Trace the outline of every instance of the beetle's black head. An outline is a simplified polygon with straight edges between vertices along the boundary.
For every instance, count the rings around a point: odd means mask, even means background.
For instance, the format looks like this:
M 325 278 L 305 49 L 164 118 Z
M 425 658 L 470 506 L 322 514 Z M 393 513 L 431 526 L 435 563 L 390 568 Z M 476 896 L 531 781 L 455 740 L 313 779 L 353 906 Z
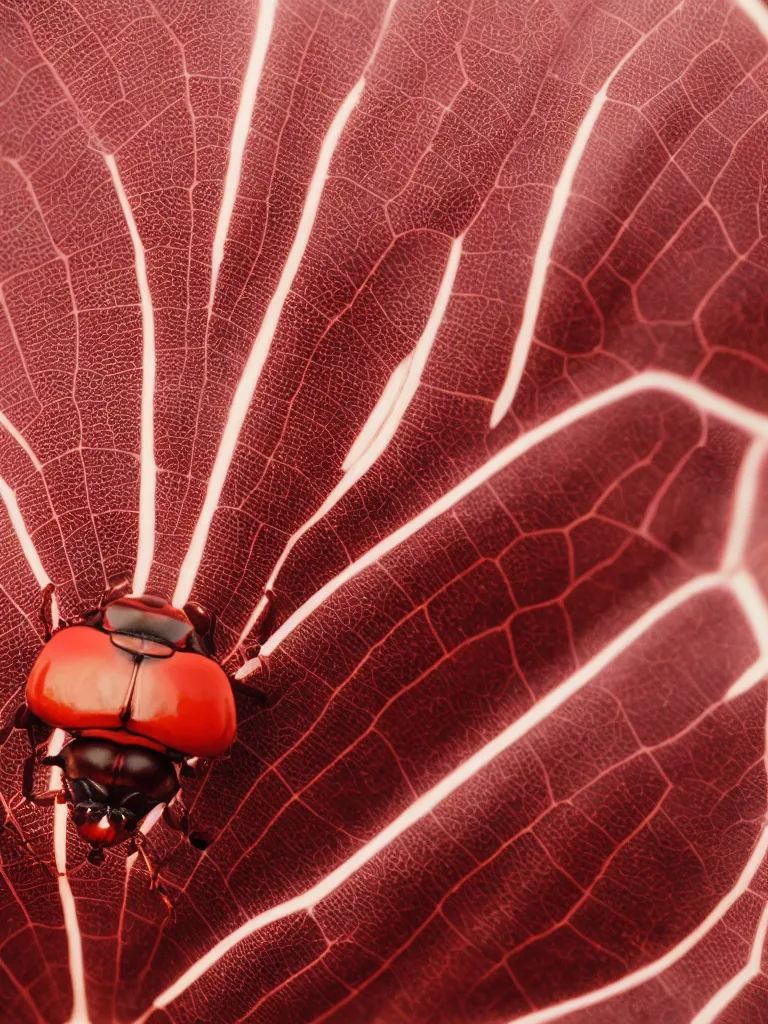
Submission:
M 139 822 L 135 815 L 121 807 L 113 807 L 106 803 L 92 800 L 87 795 L 72 806 L 72 818 L 82 838 L 93 847 L 88 859 L 97 864 L 103 859 L 103 849 L 118 844 L 131 837 L 135 832 Z M 76 786 L 81 781 L 77 779 Z
M 159 804 L 169 802 L 179 788 L 177 775 L 173 764 L 165 754 L 145 747 L 119 744 L 107 739 L 83 737 L 71 741 L 52 762 L 62 766 L 66 782 L 67 802 L 72 806 L 72 819 L 83 839 L 92 846 L 91 861 L 98 863 L 103 857 L 102 849 L 116 845 L 132 837 L 148 813 Z

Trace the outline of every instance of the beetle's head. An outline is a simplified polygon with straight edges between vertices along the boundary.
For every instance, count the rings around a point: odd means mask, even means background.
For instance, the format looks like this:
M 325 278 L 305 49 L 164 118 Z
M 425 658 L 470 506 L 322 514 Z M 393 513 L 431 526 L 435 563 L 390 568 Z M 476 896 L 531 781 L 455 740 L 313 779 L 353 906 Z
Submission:
M 90 859 L 97 864 L 103 857 L 103 849 L 116 845 L 132 837 L 148 813 L 159 804 L 170 802 L 178 789 L 178 778 L 173 764 L 165 754 L 145 747 L 120 744 L 107 739 L 83 736 L 68 743 L 57 756 L 47 760 L 62 767 L 65 777 L 68 802 L 72 809 L 72 819 L 82 837 L 92 848 Z
M 103 859 L 103 848 L 119 844 L 132 836 L 140 822 L 135 816 L 121 807 L 113 807 L 106 803 L 89 800 L 83 800 L 73 806 L 72 818 L 82 838 L 91 845 L 92 849 L 89 859 L 95 863 Z

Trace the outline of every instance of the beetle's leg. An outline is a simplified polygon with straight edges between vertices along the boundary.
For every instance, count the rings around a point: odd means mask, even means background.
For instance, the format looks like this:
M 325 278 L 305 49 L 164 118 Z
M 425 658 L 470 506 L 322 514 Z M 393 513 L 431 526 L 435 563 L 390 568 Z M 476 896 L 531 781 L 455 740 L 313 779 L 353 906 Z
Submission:
M 150 880 L 150 889 L 156 889 L 161 885 L 159 871 L 157 865 L 146 848 L 146 838 L 143 833 L 138 832 L 133 836 L 132 845 L 142 856 L 146 865 Z
M 266 589 L 263 594 L 265 605 L 256 621 L 252 630 L 260 644 L 263 643 L 272 631 L 275 615 L 277 605 L 274 592 L 270 589 Z
M 253 701 L 259 707 L 266 707 L 269 703 L 269 697 L 263 690 L 249 682 L 243 680 L 231 679 L 230 681 L 233 691 L 246 697 Z
M 30 711 L 26 703 L 22 703 L 16 711 L 12 724 L 5 727 L 0 731 L 0 747 L 6 742 L 14 730 L 22 730 L 26 732 L 30 747 L 30 752 L 24 762 L 22 776 L 22 794 L 25 800 L 30 800 L 33 792 L 34 784 L 34 771 L 36 764 L 42 757 L 47 746 L 47 740 L 37 743 L 35 737 L 35 729 L 40 726 L 46 729 L 50 732 L 50 728 L 43 723 Z
M 109 578 L 107 588 L 102 595 L 97 605 L 83 611 L 73 618 L 62 623 L 62 625 L 69 626 L 77 624 L 100 626 L 103 618 L 105 606 L 118 598 L 130 593 L 132 586 L 132 576 L 125 571 Z
M 27 732 L 33 749 L 25 760 L 22 781 L 22 796 L 25 801 L 41 806 L 49 806 L 55 803 L 62 803 L 67 800 L 63 789 L 34 792 L 34 770 L 36 765 L 40 764 L 59 767 L 63 767 L 64 763 L 63 759 L 58 755 L 49 757 L 44 755 L 48 745 L 47 739 L 35 747 L 31 728 Z
M 162 815 L 164 820 L 168 826 L 188 837 L 189 833 L 189 819 L 188 810 L 179 795 L 170 804 L 166 804 Z
M 183 610 L 191 622 L 203 648 L 203 652 L 212 657 L 216 657 L 216 650 L 214 636 L 216 621 L 216 615 L 197 602 L 191 601 L 184 605 Z
M 34 792 L 34 782 L 35 754 L 34 752 L 25 759 L 22 776 L 22 795 L 25 801 L 33 802 Z
M 248 676 L 258 671 L 268 674 L 269 665 L 268 658 L 261 655 L 261 647 L 274 630 L 276 605 L 275 593 L 271 590 L 265 590 L 263 598 L 263 605 L 249 632 L 249 636 L 254 637 L 254 641 L 239 643 L 230 653 L 226 661 L 237 653 L 244 659 L 241 669 L 247 664 L 249 668 Z M 239 692 L 249 692 L 247 689 Z
M 40 757 L 39 762 L 41 765 L 54 767 L 65 768 L 65 759 L 60 755 L 54 755 L 52 756 L 46 756 Z
M 38 727 L 42 727 L 49 734 L 51 730 L 33 714 L 25 703 L 17 710 L 14 721 L 14 727 L 25 730 L 29 742 L 30 752 L 24 762 L 22 778 L 22 794 L 25 800 L 30 800 L 33 792 L 34 784 L 34 772 L 36 765 L 43 755 L 47 746 L 47 739 L 36 743 L 35 732 Z
M 156 864 L 146 848 L 145 836 L 139 832 L 134 838 L 132 844 L 142 856 L 148 872 L 150 880 L 150 889 L 157 892 L 165 904 L 167 913 L 167 920 L 173 916 L 174 910 L 173 905 L 164 887 Z
M 271 702 L 269 695 L 261 686 L 257 685 L 256 680 L 269 679 L 269 659 L 263 658 L 258 658 L 258 666 L 244 678 L 240 678 L 230 675 L 230 682 L 234 692 L 241 694 L 256 702 L 261 707 L 268 706 Z
M 55 588 L 53 583 L 48 583 L 45 587 L 42 592 L 40 611 L 40 615 L 44 631 L 44 639 L 46 643 L 50 640 L 53 632 L 53 600 Z
M 173 829 L 181 832 L 195 849 L 203 852 L 211 843 L 215 837 L 214 833 L 191 830 L 188 809 L 181 799 L 177 797 L 172 804 L 166 805 L 163 814 L 164 821 Z
M 257 658 L 263 644 L 274 630 L 275 616 L 277 605 L 274 591 L 265 588 L 257 615 L 247 634 L 250 640 L 240 642 L 230 653 L 225 660 L 225 663 L 237 653 L 247 661 L 251 661 Z
M 22 795 L 28 804 L 36 804 L 40 807 L 49 807 L 54 803 L 62 804 L 67 799 L 61 790 L 48 790 L 44 793 L 35 793 L 35 756 L 31 754 L 24 763 L 24 774 L 22 780 Z
M 52 806 L 57 803 L 62 803 L 66 801 L 62 790 L 49 790 L 42 793 L 29 792 L 29 794 L 23 793 L 25 800 L 38 806 Z
M 50 727 L 43 723 L 29 708 L 25 701 L 20 705 L 15 714 L 14 719 L 14 728 L 26 731 L 30 744 L 30 746 L 34 749 L 41 744 L 35 743 L 34 736 L 34 730 L 39 727 L 43 727 L 50 732 Z

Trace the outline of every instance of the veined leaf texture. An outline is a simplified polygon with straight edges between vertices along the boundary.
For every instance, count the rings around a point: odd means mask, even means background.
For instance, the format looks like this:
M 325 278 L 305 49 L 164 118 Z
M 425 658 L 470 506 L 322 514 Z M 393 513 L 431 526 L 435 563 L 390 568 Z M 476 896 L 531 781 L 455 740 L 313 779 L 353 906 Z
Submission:
M 203 854 L 155 819 L 148 836 L 176 911 L 168 919 L 141 863 L 118 848 L 94 868 L 63 807 L 34 808 L 19 797 L 25 737 L 14 732 L 0 750 L 0 1020 L 31 1024 L 545 1024 L 753 1024 L 768 1021 L 764 944 L 768 921 L 765 680 L 768 669 L 768 9 L 758 0 L 201 0 L 7 0 L 0 8 L 0 650 L 1 724 L 10 725 L 42 638 L 40 589 L 52 581 L 65 618 L 95 604 L 111 575 L 131 571 L 136 588 L 213 608 L 226 667 L 268 692 L 267 708 L 238 695 L 238 741 L 184 786 L 195 825 L 218 836 Z M 266 588 L 274 591 L 266 644 L 258 651 Z

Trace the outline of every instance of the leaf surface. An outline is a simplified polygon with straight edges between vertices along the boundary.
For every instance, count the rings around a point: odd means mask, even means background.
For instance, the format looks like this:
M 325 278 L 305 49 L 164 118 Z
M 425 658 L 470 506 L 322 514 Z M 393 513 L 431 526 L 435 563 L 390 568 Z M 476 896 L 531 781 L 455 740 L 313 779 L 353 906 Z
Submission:
M 40 590 L 50 579 L 65 618 L 93 605 L 115 572 L 182 604 L 190 595 L 218 613 L 217 645 L 227 668 L 267 694 L 268 707 L 238 692 L 238 741 L 184 786 L 195 828 L 217 836 L 203 855 L 158 821 L 147 839 L 176 910 L 169 920 L 141 862 L 117 849 L 96 869 L 62 812 L 25 805 L 19 795 L 25 738 L 13 731 L 1 749 L 0 795 L 7 822 L 0 836 L 0 999 L 13 1021 L 450 1024 L 757 1021 L 765 1019 L 766 850 L 765 675 L 768 670 L 768 525 L 765 189 L 768 13 L 757 0 L 510 2 L 496 7 L 410 0 L 366 2 L 52 3 L 27 0 L 0 8 L 0 359 L 0 485 L 2 722 L 10 725 L 42 636 Z

